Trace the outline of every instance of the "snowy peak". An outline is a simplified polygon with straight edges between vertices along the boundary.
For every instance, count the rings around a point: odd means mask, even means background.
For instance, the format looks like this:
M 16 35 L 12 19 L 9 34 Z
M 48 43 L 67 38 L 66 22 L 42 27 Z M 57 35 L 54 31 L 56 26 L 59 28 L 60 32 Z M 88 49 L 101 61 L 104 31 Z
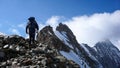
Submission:
M 101 44 L 101 47 L 102 45 L 105 46 L 109 47 L 114 46 L 111 41 L 107 39 L 108 40 L 104 40 L 97 43 L 96 45 Z
M 73 35 L 72 31 L 71 31 L 67 25 L 60 23 L 59 22 L 59 26 L 57 26 L 56 30 L 60 32 L 64 31 L 65 32 L 70 34 Z
M 56 30 L 60 32 L 61 34 L 62 32 L 66 33 L 67 37 L 68 35 L 69 40 L 75 42 L 76 40 L 75 36 L 68 26 L 64 24 L 60 23 L 59 26 L 57 26 Z
M 105 40 L 97 43 L 96 44 L 94 47 L 98 49 L 102 49 L 105 50 L 107 49 L 112 50 L 113 49 L 119 51 L 119 50 L 116 46 L 115 48 L 115 44 L 114 46 L 110 40 Z
M 111 42 L 112 41 L 106 40 L 105 41 L 99 42 L 95 45 L 95 49 L 97 53 L 100 57 L 99 60 L 103 66 L 103 67 L 108 68 L 118 68 L 120 65 L 120 52 L 117 47 L 114 46 Z M 106 63 L 109 63 L 109 65 L 106 65 Z
M 56 31 L 58 32 L 63 36 L 65 36 L 63 37 L 67 39 L 67 43 L 73 46 L 70 47 L 73 47 L 75 49 L 76 46 L 79 46 L 79 43 L 77 41 L 75 36 L 68 26 L 64 24 L 60 23 L 58 27 L 57 25 Z M 59 37 L 58 34 L 57 36 Z

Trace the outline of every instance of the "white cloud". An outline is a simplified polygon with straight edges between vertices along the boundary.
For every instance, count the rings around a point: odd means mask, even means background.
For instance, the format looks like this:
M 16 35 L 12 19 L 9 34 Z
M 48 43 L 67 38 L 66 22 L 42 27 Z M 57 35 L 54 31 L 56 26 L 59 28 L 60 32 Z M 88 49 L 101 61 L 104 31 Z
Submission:
M 77 40 L 81 43 L 87 43 L 91 45 L 92 46 L 97 42 L 103 39 L 109 39 L 116 40 L 120 40 L 120 10 L 118 10 L 112 13 L 96 13 L 90 16 L 85 16 L 87 15 L 77 17 L 73 17 L 71 20 L 67 21 L 63 22 L 68 25 L 76 36 Z
M 20 35 L 20 32 L 16 29 L 10 29 L 10 31 L 14 34 Z
M 19 26 L 17 27 L 25 29 L 26 25 L 25 23 L 22 23 L 17 25 Z
M 45 25 L 41 23 L 37 24 L 39 25 L 39 30 L 41 30 Z
M 64 21 L 62 22 L 68 25 L 75 35 L 79 43 L 86 43 L 91 46 L 94 46 L 95 43 L 101 40 L 105 39 L 109 39 L 114 41 L 118 40 L 116 41 L 120 41 L 120 10 L 116 10 L 115 12 L 111 13 L 106 13 L 108 12 L 102 13 L 95 13 L 89 16 L 86 15 L 74 17 L 71 19 Z M 48 20 L 46 24 L 49 24 L 54 27 L 59 23 L 60 19 L 60 17 L 58 16 L 53 16 L 49 19 Z
M 54 28 L 53 29 L 58 25 L 58 23 L 62 22 L 60 20 L 64 17 L 62 16 L 53 16 L 46 21 L 46 25 L 50 25 Z

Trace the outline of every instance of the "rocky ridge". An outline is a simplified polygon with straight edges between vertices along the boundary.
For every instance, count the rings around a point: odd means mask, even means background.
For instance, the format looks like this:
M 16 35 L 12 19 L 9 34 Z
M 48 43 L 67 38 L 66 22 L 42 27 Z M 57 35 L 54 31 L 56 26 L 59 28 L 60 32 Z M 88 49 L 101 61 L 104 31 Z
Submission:
M 33 44 L 29 46 L 28 43 L 28 39 L 26 39 L 22 37 L 17 35 L 13 35 L 7 36 L 0 35 L 0 67 L 11 67 L 15 68 L 18 67 L 16 68 L 27 67 L 25 68 L 29 67 L 44 68 L 79 68 L 79 65 L 74 62 L 71 60 L 66 59 L 65 57 L 60 54 L 59 53 L 57 49 L 53 46 L 52 45 L 48 45 L 42 42 L 37 42 L 36 40 L 35 44 Z

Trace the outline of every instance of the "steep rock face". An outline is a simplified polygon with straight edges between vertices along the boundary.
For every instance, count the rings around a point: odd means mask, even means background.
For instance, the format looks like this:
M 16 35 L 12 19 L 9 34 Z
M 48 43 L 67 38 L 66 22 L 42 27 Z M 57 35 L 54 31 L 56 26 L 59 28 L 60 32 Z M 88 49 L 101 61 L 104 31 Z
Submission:
M 96 61 L 102 66 L 102 65 L 99 61 L 98 59 L 100 58 L 99 54 L 96 52 L 95 48 L 91 47 L 86 44 L 83 44 L 84 49 L 85 49 L 91 58 Z
M 99 54 L 100 57 L 99 60 L 103 66 L 105 68 L 118 68 L 119 65 L 120 67 L 120 51 L 108 40 L 104 40 L 106 41 L 98 42 L 95 46 L 95 47 L 97 54 Z
M 85 58 L 84 58 L 87 63 L 88 63 L 91 68 L 104 68 L 100 62 L 98 61 L 98 57 L 99 57 L 95 50 L 87 45 L 88 44 L 81 44 L 83 48 L 84 51 L 85 49 L 85 55 L 84 53 L 85 57 L 84 55 Z
M 57 36 L 55 35 L 51 26 L 47 26 L 45 27 L 38 33 L 37 37 L 37 41 L 48 45 L 52 47 L 53 46 L 57 49 L 59 50 L 63 50 L 69 52 L 69 47 L 65 46 L 65 44 L 59 40 Z M 53 47 L 53 49 L 54 49 L 54 48 Z
M 60 23 L 57 27 L 55 33 L 56 36 L 64 43 L 72 49 L 77 53 L 76 49 L 81 47 L 80 46 L 80 45 L 77 41 L 75 36 L 72 31 L 71 31 L 67 25 Z
M 82 45 L 83 44 L 79 44 L 77 41 L 75 36 L 72 32 L 67 25 L 60 23 L 59 26 L 57 26 L 55 33 L 56 36 L 63 42 L 72 49 L 69 49 L 74 52 L 79 58 L 80 61 L 77 62 L 80 66 L 84 68 L 84 66 L 94 68 L 98 67 L 97 68 L 101 67 L 101 66 L 97 60 L 95 60 L 90 56 L 89 55 L 89 54 L 86 50 Z M 74 58 L 73 60 L 75 60 Z
M 64 34 L 68 37 L 66 38 L 70 40 L 67 42 L 74 46 L 75 45 L 78 46 L 79 44 L 76 39 L 75 35 L 73 33 L 69 28 L 67 25 L 60 23 L 59 26 L 57 26 L 56 30 L 60 32 L 61 33 L 66 33 Z M 74 48 L 75 48 L 76 47 L 74 47 Z

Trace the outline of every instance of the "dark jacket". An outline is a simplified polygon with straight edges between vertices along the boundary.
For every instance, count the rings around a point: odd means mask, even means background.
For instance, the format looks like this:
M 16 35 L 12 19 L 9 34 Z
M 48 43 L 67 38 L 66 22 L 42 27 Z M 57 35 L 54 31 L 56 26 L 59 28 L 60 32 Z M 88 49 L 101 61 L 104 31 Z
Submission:
M 39 29 L 38 25 L 36 21 L 29 21 L 27 24 L 26 29 L 26 33 L 32 34 L 35 33 L 36 29 L 39 30 Z

